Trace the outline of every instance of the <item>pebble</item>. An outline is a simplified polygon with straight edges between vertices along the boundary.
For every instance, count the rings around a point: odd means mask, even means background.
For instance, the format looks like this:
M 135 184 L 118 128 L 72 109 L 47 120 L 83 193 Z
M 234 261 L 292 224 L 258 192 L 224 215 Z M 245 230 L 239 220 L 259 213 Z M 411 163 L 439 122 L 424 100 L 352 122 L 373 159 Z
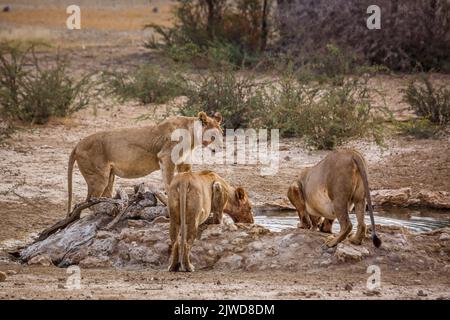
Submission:
M 450 240 L 450 234 L 446 233 L 442 233 L 439 238 L 440 241 L 445 241 Z
M 425 293 L 424 292 L 423 290 L 419 290 L 417 293 L 417 296 L 421 297 L 425 297 L 429 295 Z
M 2 272 L 0 272 L 0 282 L 4 282 L 5 281 L 7 277 L 6 273 Z

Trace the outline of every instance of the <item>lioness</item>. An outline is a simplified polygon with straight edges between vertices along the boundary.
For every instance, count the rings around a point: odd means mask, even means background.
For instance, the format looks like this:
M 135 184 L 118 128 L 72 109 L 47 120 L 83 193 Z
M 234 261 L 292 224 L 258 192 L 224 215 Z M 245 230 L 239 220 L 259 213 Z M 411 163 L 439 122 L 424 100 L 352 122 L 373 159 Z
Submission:
M 182 163 L 176 166 L 171 158 L 172 149 L 178 142 L 171 139 L 172 132 L 177 129 L 185 129 L 191 134 L 191 141 L 194 141 L 194 123 L 199 119 L 202 124 L 202 133 L 209 129 L 218 130 L 218 134 L 222 135 L 222 130 L 220 126 L 222 119 L 221 114 L 217 112 L 212 119 L 203 112 L 199 112 L 197 117 L 184 117 L 180 116 L 167 119 L 157 125 L 100 132 L 90 135 L 79 142 L 75 147 L 70 155 L 68 169 L 68 213 L 70 213 L 72 197 L 72 173 L 75 160 L 88 186 L 87 201 L 92 197 L 112 197 L 115 176 L 126 178 L 137 178 L 145 176 L 161 168 L 166 192 L 174 175 L 175 167 L 178 172 L 190 171 L 191 165 Z M 201 142 L 205 146 L 211 143 L 213 139 Z M 195 147 L 193 142 L 191 148 Z
M 229 214 L 235 222 L 253 223 L 252 207 L 245 190 L 241 187 L 235 188 L 232 187 L 218 175 L 210 171 L 204 171 L 197 173 L 187 172 L 176 175 L 173 180 L 169 188 L 168 197 L 168 203 L 170 219 L 170 238 L 172 246 L 172 260 L 168 271 L 177 271 L 180 269 L 189 272 L 194 271 L 194 267 L 190 262 L 189 256 L 191 247 L 197 235 L 198 227 L 208 219 L 211 212 L 213 216 L 213 223 L 221 224 L 223 212 Z M 178 234 L 181 234 L 181 241 L 178 240 Z M 181 262 L 179 251 L 181 251 Z
M 288 198 L 297 209 L 301 223 L 299 227 L 315 229 L 323 216 L 324 220 L 320 226 L 321 230 L 331 232 L 331 226 L 334 219 L 338 219 L 340 226 L 340 231 L 337 237 L 330 236 L 326 242 L 329 247 L 333 247 L 346 238 L 352 229 L 352 224 L 349 218 L 349 211 L 354 206 L 358 224 L 356 233 L 349 240 L 355 244 L 360 244 L 366 232 L 364 217 L 367 200 L 372 226 L 372 241 L 377 248 L 381 245 L 381 240 L 376 236 L 375 224 L 364 157 L 358 152 L 353 150 L 334 151 L 313 167 L 304 169 L 301 173 L 300 178 L 289 187 Z

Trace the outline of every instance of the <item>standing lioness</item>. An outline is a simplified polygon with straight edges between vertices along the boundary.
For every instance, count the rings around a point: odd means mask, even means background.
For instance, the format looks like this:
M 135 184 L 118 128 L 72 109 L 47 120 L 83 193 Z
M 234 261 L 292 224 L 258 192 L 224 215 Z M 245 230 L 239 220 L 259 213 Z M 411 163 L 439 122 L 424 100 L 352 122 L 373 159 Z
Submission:
M 197 235 L 198 227 L 207 220 L 211 212 L 213 215 L 213 223 L 221 223 L 223 212 L 229 214 L 235 222 L 253 223 L 252 207 L 249 201 L 246 191 L 242 187 L 234 188 L 232 187 L 218 175 L 210 171 L 204 171 L 197 173 L 187 172 L 179 174 L 175 176 L 169 188 L 168 199 L 169 203 L 170 227 L 170 236 L 172 247 L 172 261 L 168 271 L 178 271 L 179 269 L 190 272 L 194 270 L 189 257 L 191 247 Z M 181 235 L 181 241 L 177 240 L 180 233 Z M 179 251 L 181 251 L 181 262 Z
M 381 241 L 376 234 L 371 199 L 364 158 L 361 154 L 353 150 L 344 150 L 331 153 L 314 167 L 304 169 L 301 173 L 300 178 L 289 187 L 288 198 L 297 209 L 302 226 L 315 228 L 319 219 L 323 217 L 331 230 L 331 222 L 337 218 L 340 225 L 340 232 L 337 237 L 331 236 L 326 243 L 330 247 L 334 246 L 345 239 L 352 230 L 352 224 L 349 218 L 349 212 L 354 205 L 358 224 L 356 234 L 350 238 L 351 243 L 360 244 L 366 232 L 364 217 L 367 200 L 372 226 L 372 241 L 377 248 L 381 245 Z
M 179 141 L 172 141 L 171 134 L 177 129 L 184 129 L 192 136 L 190 141 L 194 142 L 194 123 L 199 120 L 202 125 L 202 133 L 208 130 L 218 130 L 219 136 L 223 135 L 220 126 L 222 119 L 221 113 L 216 113 L 214 118 L 208 117 L 204 112 L 200 112 L 197 117 L 175 117 L 167 119 L 157 125 L 100 132 L 90 135 L 79 142 L 73 150 L 70 156 L 68 170 L 68 211 L 70 213 L 72 197 L 72 173 L 75 160 L 88 186 L 87 201 L 92 197 L 112 197 L 114 179 L 116 175 L 123 178 L 137 178 L 145 176 L 161 168 L 166 191 L 172 180 L 176 166 L 171 157 L 172 149 Z M 190 171 L 190 164 L 181 164 L 177 166 L 177 171 Z M 207 145 L 214 140 L 202 141 L 203 145 Z M 193 142 L 191 148 L 195 147 Z

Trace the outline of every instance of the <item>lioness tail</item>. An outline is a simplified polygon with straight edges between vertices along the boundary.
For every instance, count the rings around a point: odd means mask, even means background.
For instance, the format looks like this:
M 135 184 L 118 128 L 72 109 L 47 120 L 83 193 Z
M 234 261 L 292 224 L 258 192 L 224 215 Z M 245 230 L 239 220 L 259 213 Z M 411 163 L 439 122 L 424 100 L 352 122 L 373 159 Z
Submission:
M 370 191 L 369 187 L 367 174 L 366 172 L 364 160 L 363 161 L 362 154 L 361 156 L 357 151 L 353 152 L 353 160 L 356 164 L 363 180 L 363 181 L 368 208 L 371 221 L 372 231 L 372 240 L 375 247 L 380 247 L 382 242 L 378 236 L 377 236 L 375 228 L 375 222 L 373 212 L 373 208 L 371 200 Z
M 76 150 L 76 146 L 72 151 L 69 158 L 68 167 L 68 207 L 67 216 L 69 215 L 71 211 L 72 193 L 72 176 L 74 164 L 75 160 L 76 160 L 75 156 Z

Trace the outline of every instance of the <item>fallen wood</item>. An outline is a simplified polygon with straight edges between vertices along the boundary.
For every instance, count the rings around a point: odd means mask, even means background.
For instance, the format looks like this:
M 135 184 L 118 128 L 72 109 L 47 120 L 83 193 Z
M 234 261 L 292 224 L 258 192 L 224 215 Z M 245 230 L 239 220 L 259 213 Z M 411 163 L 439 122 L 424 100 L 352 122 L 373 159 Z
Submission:
M 116 207 L 113 209 L 103 209 L 108 214 L 115 217 L 113 221 L 106 227 L 106 230 L 112 229 L 123 217 L 125 215 L 140 201 L 150 197 L 146 192 L 146 187 L 142 184 L 135 187 L 135 193 L 130 200 L 127 194 L 122 189 L 118 189 L 114 198 L 93 198 L 88 201 L 78 204 L 74 208 L 71 213 L 67 215 L 67 217 L 41 232 L 35 242 L 42 241 L 44 240 L 54 233 L 65 228 L 75 221 L 80 219 L 82 211 L 95 205 L 102 203 L 112 204 Z
M 44 240 L 48 238 L 52 234 L 66 227 L 73 222 L 79 219 L 83 210 L 101 202 L 102 202 L 102 199 L 92 199 L 83 203 L 77 204 L 69 215 L 65 219 L 58 222 L 57 223 L 41 232 L 35 242 L 39 242 Z

